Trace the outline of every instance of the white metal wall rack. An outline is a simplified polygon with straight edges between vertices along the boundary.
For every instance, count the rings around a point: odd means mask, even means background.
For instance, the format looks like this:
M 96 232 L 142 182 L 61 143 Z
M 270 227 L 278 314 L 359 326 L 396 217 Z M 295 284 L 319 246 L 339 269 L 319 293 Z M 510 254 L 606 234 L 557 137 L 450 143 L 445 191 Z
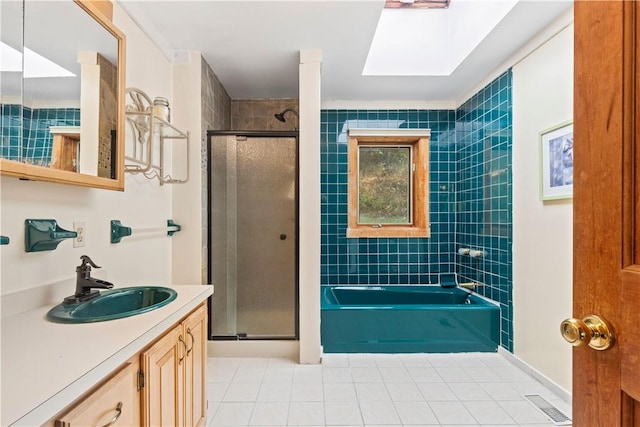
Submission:
M 149 96 L 141 90 L 136 88 L 126 88 L 126 118 L 133 135 L 131 143 L 127 142 L 125 153 L 125 172 L 136 174 L 142 174 L 149 179 L 159 179 L 160 185 L 186 183 L 189 179 L 189 154 L 190 132 L 184 132 L 177 128 L 164 118 L 154 114 L 153 102 Z M 166 157 L 167 141 L 185 142 L 185 167 L 184 176 L 177 178 L 166 172 Z M 174 164 L 171 169 L 173 171 L 181 169 Z M 156 150 L 154 146 L 157 138 L 158 146 Z

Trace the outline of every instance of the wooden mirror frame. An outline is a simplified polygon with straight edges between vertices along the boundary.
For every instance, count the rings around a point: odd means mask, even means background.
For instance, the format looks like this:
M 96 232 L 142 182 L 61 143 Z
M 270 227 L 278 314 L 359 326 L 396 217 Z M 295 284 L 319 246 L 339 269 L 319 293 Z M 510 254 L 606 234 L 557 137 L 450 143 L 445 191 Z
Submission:
M 118 40 L 118 74 L 117 78 L 118 86 L 118 102 L 116 144 L 116 164 L 115 179 L 101 177 L 57 169 L 48 168 L 0 158 L 0 175 L 28 180 L 52 182 L 80 186 L 113 190 L 124 191 L 124 160 L 125 108 L 125 35 L 113 25 L 111 18 L 112 6 L 111 2 L 103 0 L 74 0 L 74 2 L 92 17 Z

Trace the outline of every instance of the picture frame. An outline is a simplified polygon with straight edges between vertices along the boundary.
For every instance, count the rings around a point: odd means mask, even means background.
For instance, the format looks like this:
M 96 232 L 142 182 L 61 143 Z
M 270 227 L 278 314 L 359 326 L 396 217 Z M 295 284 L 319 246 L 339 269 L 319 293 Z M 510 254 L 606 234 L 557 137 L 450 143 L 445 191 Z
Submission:
M 545 130 L 539 133 L 540 147 L 540 198 L 542 201 L 564 199 L 573 197 L 573 121 L 568 121 Z

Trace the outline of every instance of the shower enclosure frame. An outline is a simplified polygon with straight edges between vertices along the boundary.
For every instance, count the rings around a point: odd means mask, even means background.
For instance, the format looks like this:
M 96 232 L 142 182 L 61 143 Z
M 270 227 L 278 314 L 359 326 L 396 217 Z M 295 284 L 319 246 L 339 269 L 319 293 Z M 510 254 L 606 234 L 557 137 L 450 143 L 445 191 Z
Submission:
M 211 312 L 213 308 L 212 300 L 215 294 L 208 298 L 208 321 L 209 340 L 218 341 L 254 341 L 283 340 L 292 341 L 299 340 L 299 238 L 299 179 L 300 175 L 299 154 L 299 131 L 291 131 L 223 130 L 207 130 L 207 137 L 207 251 L 207 283 L 213 283 L 213 275 L 211 259 L 211 252 L 212 226 L 213 220 L 211 207 L 212 197 L 212 173 L 211 169 L 212 161 L 212 137 L 217 136 L 228 136 L 266 138 L 294 138 L 296 159 L 295 170 L 295 255 L 294 267 L 295 283 L 295 335 L 291 337 L 271 336 L 249 337 L 237 334 L 225 336 L 213 335 L 212 319 Z

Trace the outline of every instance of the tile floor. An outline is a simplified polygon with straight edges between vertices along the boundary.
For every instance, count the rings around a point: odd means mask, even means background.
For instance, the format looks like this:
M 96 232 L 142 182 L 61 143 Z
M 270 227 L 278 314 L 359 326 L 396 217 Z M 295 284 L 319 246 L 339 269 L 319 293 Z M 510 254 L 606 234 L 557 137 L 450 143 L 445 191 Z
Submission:
M 522 394 L 539 394 L 570 417 L 572 407 L 534 379 L 514 366 L 498 353 L 464 353 L 460 354 L 410 354 L 400 355 L 378 354 L 324 354 L 322 365 L 300 365 L 287 359 L 269 358 L 209 358 L 208 363 L 208 425 L 215 426 L 451 426 L 471 425 L 494 426 L 554 426 L 545 415 L 524 398 Z

